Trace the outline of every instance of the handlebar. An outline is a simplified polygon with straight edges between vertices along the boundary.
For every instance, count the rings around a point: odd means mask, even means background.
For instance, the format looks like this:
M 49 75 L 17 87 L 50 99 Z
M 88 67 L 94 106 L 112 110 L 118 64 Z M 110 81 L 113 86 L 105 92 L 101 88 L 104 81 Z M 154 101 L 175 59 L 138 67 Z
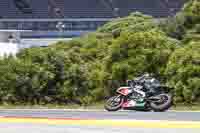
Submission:
M 151 77 L 150 76 L 147 72 L 147 74 L 145 74 L 139 77 L 135 78 L 136 81 L 139 81 L 147 77 Z
M 143 83 L 141 81 L 145 79 L 145 78 L 149 78 L 150 76 L 150 74 L 146 73 L 148 74 L 143 74 L 142 76 L 138 77 L 133 80 L 127 80 L 127 84 L 129 85 L 133 85 L 133 82 L 138 83 Z

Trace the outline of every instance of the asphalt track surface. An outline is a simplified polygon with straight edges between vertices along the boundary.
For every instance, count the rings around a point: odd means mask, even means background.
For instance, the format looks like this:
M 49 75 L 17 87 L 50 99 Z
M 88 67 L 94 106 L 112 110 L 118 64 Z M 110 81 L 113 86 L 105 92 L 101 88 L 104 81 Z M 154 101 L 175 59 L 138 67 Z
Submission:
M 99 120 L 106 119 L 115 119 L 120 120 L 118 119 L 133 120 L 160 120 L 179 121 L 200 121 L 200 112 L 177 112 L 173 111 L 163 112 L 146 112 L 126 111 L 115 112 L 99 111 L 83 111 L 63 110 L 44 110 L 40 109 L 32 110 L 27 109 L 23 110 L 1 110 L 0 108 L 0 117 L 19 117 L 48 118 L 61 118 L 90 119 L 101 119 Z
M 186 133 L 200 133 L 200 112 L 161 112 L 146 112 L 124 111 L 117 112 L 95 111 L 55 110 L 0 110 L 0 133 L 108 133 L 133 133 L 175 133 L 179 132 Z

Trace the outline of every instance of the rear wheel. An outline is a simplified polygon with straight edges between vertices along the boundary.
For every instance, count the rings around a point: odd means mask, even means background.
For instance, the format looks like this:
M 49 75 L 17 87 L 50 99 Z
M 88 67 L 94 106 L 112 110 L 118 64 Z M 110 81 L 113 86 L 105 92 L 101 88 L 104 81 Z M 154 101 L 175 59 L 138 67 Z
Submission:
M 114 96 L 109 98 L 106 102 L 104 108 L 108 111 L 116 111 L 120 109 L 121 109 L 123 102 L 123 97 L 120 95 L 116 96 Z
M 152 102 L 151 101 L 150 106 L 153 110 L 153 111 L 158 112 L 162 112 L 168 110 L 172 105 L 172 96 L 169 94 L 161 94 L 155 97 L 159 97 L 159 100 L 154 102 Z

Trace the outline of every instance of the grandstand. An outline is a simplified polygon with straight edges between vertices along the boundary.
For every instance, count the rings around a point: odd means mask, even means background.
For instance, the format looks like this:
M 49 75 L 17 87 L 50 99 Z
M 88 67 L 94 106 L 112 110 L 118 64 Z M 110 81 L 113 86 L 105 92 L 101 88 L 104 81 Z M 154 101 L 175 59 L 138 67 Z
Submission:
M 153 16 L 157 18 L 161 18 L 173 15 L 178 11 L 179 11 L 185 0 L 39 0 L 0 0 L 0 29 L 5 30 L 21 30 L 25 31 L 27 30 L 33 32 L 20 32 L 20 37 L 23 38 L 67 38 L 77 36 L 79 36 L 84 33 L 96 30 L 98 27 L 104 24 L 114 18 L 126 16 L 133 12 L 137 11 Z
M 40 0 L 38 4 L 37 0 L 0 0 L 0 29 L 8 29 L 31 30 L 58 30 L 56 25 L 59 20 L 65 24 L 64 30 L 95 30 L 99 26 L 110 20 L 111 18 L 120 17 L 126 16 L 132 12 L 139 11 L 146 14 L 154 16 L 159 18 L 166 17 L 172 15 L 180 9 L 184 1 L 185 0 Z
M 173 13 L 180 9 L 183 3 L 183 0 L 39 0 L 41 1 L 33 0 L 0 0 L 0 11 L 1 9 L 0 16 L 2 18 L 9 19 L 32 18 L 30 19 L 47 18 L 112 18 L 118 16 L 120 17 L 128 15 L 131 12 L 138 11 L 157 17 L 164 17 L 169 16 L 171 11 Z

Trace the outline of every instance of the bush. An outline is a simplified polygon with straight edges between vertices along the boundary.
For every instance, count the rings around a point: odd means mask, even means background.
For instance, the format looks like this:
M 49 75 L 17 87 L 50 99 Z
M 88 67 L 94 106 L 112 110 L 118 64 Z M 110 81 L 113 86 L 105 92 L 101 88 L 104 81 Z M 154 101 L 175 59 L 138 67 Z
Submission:
M 7 99 L 7 101 L 11 101 L 15 103 L 21 102 L 34 104 L 35 103 L 39 104 L 41 100 L 42 101 L 43 101 L 47 100 L 44 98 L 50 97 L 47 99 L 52 99 L 51 95 L 55 95 L 58 85 L 62 83 L 64 79 L 63 74 L 64 76 L 64 61 L 62 57 L 61 58 L 58 52 L 54 52 L 50 50 L 37 48 L 32 48 L 34 49 L 30 49 L 22 51 L 19 55 L 16 56 L 19 58 L 13 58 L 11 57 L 7 59 L 2 60 L 2 62 L 6 62 L 6 64 L 2 64 L 2 67 L 0 68 L 2 75 L 1 77 L 4 84 L 0 84 L 0 88 L 4 88 L 6 87 L 7 91 L 9 91 L 7 95 L 11 96 L 13 96 L 9 98 L 6 95 L 2 96 L 2 99 Z M 6 74 L 5 71 L 7 72 Z M 6 84 L 8 85 L 3 85 Z
M 160 21 L 160 24 L 159 25 L 162 30 L 169 36 L 173 38 L 175 38 L 179 40 L 182 40 L 184 37 L 186 33 L 186 19 L 184 14 L 182 13 L 178 13 L 176 16 L 167 18 L 167 19 Z
M 190 18 L 190 24 L 188 23 L 189 25 L 193 25 L 197 23 L 199 23 L 200 17 L 200 13 L 199 15 L 200 9 L 200 1 L 198 0 L 191 0 L 187 3 L 186 3 L 183 9 L 183 14 L 184 12 L 186 16 L 189 20 Z
M 131 29 L 134 33 L 134 30 L 139 31 L 143 30 L 142 31 L 150 29 L 148 28 L 150 27 L 154 27 L 156 25 L 154 21 L 153 17 L 147 15 L 141 14 L 143 13 L 136 12 L 131 14 L 127 17 L 121 18 L 116 19 L 106 24 L 102 27 L 101 26 L 98 30 L 99 32 L 110 33 L 111 33 L 116 37 L 120 36 L 121 32 L 126 30 L 130 30 Z
M 171 56 L 167 65 L 166 73 L 168 78 L 168 84 L 172 87 L 174 87 L 175 101 L 176 102 L 184 102 L 191 103 L 199 101 L 200 95 L 200 48 L 200 42 L 194 42 L 189 44 L 188 44 L 182 48 L 177 49 Z
M 112 79 L 117 80 L 125 81 L 128 78 L 132 78 L 144 72 L 147 72 L 154 73 L 161 76 L 163 73 L 165 66 L 165 65 L 168 60 L 168 58 L 175 48 L 178 47 L 178 41 L 172 39 L 167 37 L 164 33 L 158 30 L 152 29 L 153 30 L 142 32 L 137 32 L 133 34 L 126 33 L 124 32 L 113 44 L 111 48 L 110 57 L 108 58 L 107 65 L 107 70 L 111 71 Z
M 160 23 L 160 27 L 168 36 L 181 40 L 185 40 L 183 41 L 187 43 L 192 40 L 194 40 L 191 38 L 196 38 L 196 34 L 193 33 L 196 32 L 198 33 L 198 26 L 196 25 L 200 24 L 200 13 L 199 15 L 200 9 L 200 1 L 198 0 L 189 0 L 184 6 L 182 10 L 173 17 L 171 17 L 161 21 Z

